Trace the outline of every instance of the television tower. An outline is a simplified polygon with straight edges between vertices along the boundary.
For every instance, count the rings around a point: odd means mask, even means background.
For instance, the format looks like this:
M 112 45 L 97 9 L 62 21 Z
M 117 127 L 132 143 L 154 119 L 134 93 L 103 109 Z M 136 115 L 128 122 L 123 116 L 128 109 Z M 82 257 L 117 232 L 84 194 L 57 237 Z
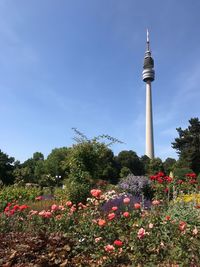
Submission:
M 154 158 L 154 147 L 153 128 L 153 123 L 152 104 L 151 84 L 152 80 L 153 82 L 155 77 L 154 65 L 154 61 L 152 57 L 151 56 L 150 46 L 149 33 L 147 29 L 147 35 L 146 48 L 144 60 L 143 71 L 142 76 L 143 74 L 143 80 L 146 84 L 146 150 L 145 154 L 151 159 Z

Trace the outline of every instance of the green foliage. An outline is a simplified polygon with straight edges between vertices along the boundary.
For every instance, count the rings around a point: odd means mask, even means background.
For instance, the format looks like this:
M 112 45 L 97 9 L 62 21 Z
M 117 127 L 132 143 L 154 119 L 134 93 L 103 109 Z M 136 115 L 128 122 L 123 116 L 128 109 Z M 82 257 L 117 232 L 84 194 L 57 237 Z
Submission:
M 178 202 L 177 203 L 173 201 L 172 201 L 169 206 L 169 207 L 166 212 L 171 218 L 173 220 L 179 221 L 183 221 L 192 226 L 199 226 L 200 228 L 200 209 L 198 209 L 194 207 L 194 203 Z
M 144 172 L 144 167 L 142 163 L 137 155 L 135 151 L 129 150 L 131 151 L 121 151 L 115 159 L 119 167 L 120 171 L 124 167 L 128 168 L 134 175 L 142 175 Z
M 179 180 L 185 180 L 185 175 L 189 173 L 190 173 L 194 172 L 189 168 L 175 168 L 173 174 L 174 177 L 176 181 Z
M 91 185 L 90 183 L 86 181 L 84 182 L 80 182 L 73 178 L 74 179 L 70 179 L 66 180 L 65 187 L 66 187 L 65 191 L 68 198 L 68 200 L 72 201 L 72 202 L 77 204 L 77 203 L 81 202 L 85 203 L 86 200 L 89 195 L 91 187 Z
M 200 163 L 199 165 L 200 159 L 200 122 L 198 118 L 191 118 L 189 121 L 189 126 L 184 131 L 181 127 L 177 128 L 177 130 L 179 137 L 175 138 L 175 142 L 172 143 L 172 147 L 176 150 L 180 157 L 180 160 L 184 161 L 190 169 L 191 168 L 197 175 L 200 171 Z
M 164 161 L 163 165 L 164 169 L 164 171 L 167 175 L 171 174 L 169 173 L 172 172 L 174 169 L 176 161 L 175 159 L 169 157 Z
M 0 211 L 3 209 L 8 202 L 19 201 L 17 202 L 23 203 L 27 201 L 34 201 L 35 199 L 35 197 L 39 196 L 41 192 L 39 188 L 33 187 L 30 188 L 26 187 L 7 186 L 5 187 L 3 187 L 0 191 Z
M 14 159 L 13 157 L 9 157 L 8 155 L 4 153 L 0 150 L 0 178 L 3 183 L 3 184 L 8 185 L 8 184 L 12 184 L 14 179 L 12 172 L 14 168 L 13 163 L 14 163 Z
M 164 170 L 164 168 L 162 160 L 159 158 L 154 158 L 150 160 L 148 172 L 149 175 L 152 175 L 159 172 L 163 172 Z
M 120 173 L 120 177 L 122 178 L 127 177 L 130 173 L 131 175 L 131 170 L 127 167 L 122 167 Z

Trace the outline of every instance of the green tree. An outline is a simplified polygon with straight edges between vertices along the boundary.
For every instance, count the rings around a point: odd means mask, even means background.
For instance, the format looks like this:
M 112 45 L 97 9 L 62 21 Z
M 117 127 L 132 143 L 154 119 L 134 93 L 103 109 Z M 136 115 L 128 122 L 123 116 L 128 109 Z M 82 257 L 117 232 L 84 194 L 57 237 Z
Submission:
M 153 175 L 157 173 L 162 171 L 163 172 L 164 170 L 163 163 L 161 159 L 157 157 L 158 158 L 154 158 L 150 160 L 149 168 L 148 173 L 149 175 Z
M 46 172 L 46 174 L 50 174 L 52 177 L 61 176 L 61 179 L 67 178 L 69 173 L 68 159 L 71 148 L 63 147 L 59 148 L 54 148 L 48 156 L 45 162 Z
M 165 173 L 168 175 L 169 175 L 172 170 L 173 172 L 173 170 L 175 166 L 176 160 L 173 158 L 168 157 L 164 162 L 163 164 Z
M 116 158 L 116 160 L 121 171 L 122 168 L 125 167 L 129 169 L 131 173 L 133 173 L 135 175 L 143 175 L 144 173 L 144 168 L 143 164 L 140 160 L 140 159 L 134 151 L 130 150 L 129 151 L 123 150 L 125 151 L 121 151 Z
M 184 131 L 181 127 L 177 128 L 177 130 L 179 137 L 175 138 L 175 142 L 172 143 L 172 147 L 176 150 L 179 156 L 179 160 L 182 161 L 184 166 L 191 168 L 194 172 L 198 174 L 200 171 L 200 122 L 198 118 L 191 118 L 189 121 L 189 126 Z
M 13 173 L 14 168 L 14 164 L 13 164 L 15 159 L 13 158 L 15 157 L 10 157 L 6 154 L 0 150 L 0 179 L 3 183 L 4 184 L 9 185 L 7 184 L 12 184 L 14 181 L 14 177 L 12 171 Z
M 144 156 L 141 156 L 140 161 L 142 162 L 144 170 L 144 175 L 147 174 L 148 174 L 149 166 L 150 162 L 150 158 L 146 155 L 142 155 Z

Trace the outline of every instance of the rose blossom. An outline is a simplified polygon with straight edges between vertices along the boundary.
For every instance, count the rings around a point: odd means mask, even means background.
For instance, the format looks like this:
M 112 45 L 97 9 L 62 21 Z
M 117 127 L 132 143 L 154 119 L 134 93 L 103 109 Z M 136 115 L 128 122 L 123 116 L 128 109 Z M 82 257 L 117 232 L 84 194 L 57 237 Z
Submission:
M 123 199 L 123 203 L 125 204 L 129 204 L 130 202 L 130 198 L 127 197 Z
M 184 231 L 185 230 L 187 225 L 186 222 L 182 221 L 180 221 L 179 224 L 179 229 L 180 231 Z
M 103 219 L 99 219 L 98 221 L 98 225 L 101 226 L 105 226 L 106 225 L 106 221 Z
M 195 227 L 192 232 L 194 234 L 192 235 L 197 235 L 198 234 L 198 230 L 196 226 Z
M 102 192 L 101 190 L 97 189 L 92 189 L 90 192 L 93 197 L 99 198 Z
M 140 239 L 145 238 L 143 237 L 147 234 L 144 228 L 140 228 L 137 234 L 137 237 Z
M 152 202 L 152 206 L 153 204 L 155 206 L 160 204 L 160 201 L 158 200 L 153 200 Z
M 124 211 L 123 216 L 127 218 L 128 217 L 130 216 L 129 212 L 125 212 Z
M 118 207 L 117 206 L 113 206 L 112 209 L 114 211 L 118 210 Z
M 103 237 L 99 237 L 95 238 L 95 243 L 98 243 L 102 238 Z
M 141 207 L 140 203 L 135 203 L 134 206 L 135 209 L 140 209 Z
M 67 207 L 71 207 L 72 206 L 72 202 L 71 201 L 67 201 L 66 204 Z
M 113 245 L 107 244 L 109 245 L 104 246 L 105 251 L 110 252 L 114 251 L 114 249 L 115 249 Z
M 149 228 L 152 229 L 154 225 L 151 223 L 149 223 Z
M 119 240 L 115 240 L 114 242 L 114 246 L 115 245 L 119 247 L 121 247 L 123 244 L 123 242 Z
M 54 203 L 51 207 L 52 212 L 53 211 L 56 211 L 60 208 L 55 204 Z
M 115 213 L 109 213 L 111 214 L 107 214 L 109 215 L 107 216 L 109 220 L 113 220 L 115 217 L 116 216 Z

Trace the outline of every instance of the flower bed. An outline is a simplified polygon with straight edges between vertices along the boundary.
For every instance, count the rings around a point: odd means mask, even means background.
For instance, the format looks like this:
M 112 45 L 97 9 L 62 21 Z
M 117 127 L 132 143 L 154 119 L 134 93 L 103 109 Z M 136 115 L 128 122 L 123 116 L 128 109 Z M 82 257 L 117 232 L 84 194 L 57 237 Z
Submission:
M 105 212 L 101 208 L 113 197 L 114 191 L 103 194 L 100 189 L 91 191 L 92 195 L 85 204 L 80 203 L 76 205 L 69 201 L 48 205 L 45 210 L 37 209 L 34 210 L 29 206 L 25 204 L 9 203 L 0 216 L 0 222 L 1 240 L 6 240 L 6 237 L 13 236 L 12 241 L 5 241 L 7 245 L 7 250 L 0 249 L 1 262 L 2 266 L 7 263 L 12 264 L 10 266 L 23 266 L 22 264 L 26 264 L 25 266 L 32 266 L 37 263 L 40 266 L 80 266 L 81 262 L 84 262 L 84 266 L 129 266 L 133 264 L 132 266 L 172 266 L 173 263 L 177 266 L 197 266 L 200 261 L 200 253 L 199 249 L 200 245 L 200 227 L 199 223 L 200 213 L 200 209 L 190 206 L 187 207 L 187 215 L 191 210 L 191 216 L 175 216 L 176 212 L 166 208 L 165 203 L 157 199 L 152 200 L 152 210 L 143 210 L 140 202 L 133 203 L 128 196 L 124 197 L 119 207 L 115 202 Z M 176 205 L 181 210 L 186 210 L 186 206 L 182 207 L 182 203 L 177 202 Z M 36 202 L 42 202 L 43 200 L 37 199 Z M 42 256 L 39 256 L 39 250 Z

